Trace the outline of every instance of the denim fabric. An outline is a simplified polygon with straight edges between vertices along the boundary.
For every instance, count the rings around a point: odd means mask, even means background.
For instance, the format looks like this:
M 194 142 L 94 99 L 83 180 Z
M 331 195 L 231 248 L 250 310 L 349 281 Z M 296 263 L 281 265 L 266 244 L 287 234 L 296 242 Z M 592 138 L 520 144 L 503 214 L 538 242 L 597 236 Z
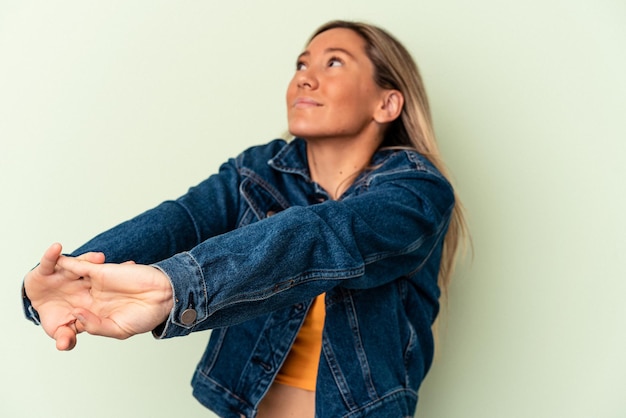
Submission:
M 178 199 L 168 201 L 94 238 L 72 254 L 103 250 L 110 262 L 132 260 L 159 268 L 170 278 L 174 291 L 174 307 L 167 321 L 153 333 L 158 338 L 169 338 L 212 328 L 211 339 L 193 377 L 194 397 L 222 417 L 251 417 L 281 366 L 315 296 L 326 292 L 326 316 L 316 395 L 317 417 L 406 417 L 414 415 L 420 385 L 431 364 L 433 353 L 431 326 L 437 314 L 439 291 L 437 283 L 443 240 L 454 204 L 452 187 L 422 155 L 408 150 L 379 150 L 372 159 L 372 168 L 361 174 L 339 200 L 335 201 L 309 177 L 305 141 L 298 138 L 288 143 L 280 139 L 248 150 L 222 165 L 219 171 Z M 26 302 L 26 315 L 36 321 L 36 314 Z

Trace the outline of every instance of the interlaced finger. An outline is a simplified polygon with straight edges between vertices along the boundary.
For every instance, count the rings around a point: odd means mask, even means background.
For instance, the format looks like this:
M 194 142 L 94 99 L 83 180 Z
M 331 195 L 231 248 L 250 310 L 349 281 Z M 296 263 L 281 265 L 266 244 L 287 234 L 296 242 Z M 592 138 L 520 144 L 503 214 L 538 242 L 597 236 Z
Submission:
M 40 261 L 39 268 L 42 274 L 47 275 L 53 274 L 55 271 L 55 267 L 58 259 L 61 253 L 62 249 L 61 244 L 55 243 L 50 246 L 45 252 Z
M 82 260 L 77 258 L 61 256 L 57 261 L 57 265 L 67 272 L 76 277 L 81 279 L 90 276 L 90 274 L 93 270 L 93 268 L 99 266 L 88 261 Z

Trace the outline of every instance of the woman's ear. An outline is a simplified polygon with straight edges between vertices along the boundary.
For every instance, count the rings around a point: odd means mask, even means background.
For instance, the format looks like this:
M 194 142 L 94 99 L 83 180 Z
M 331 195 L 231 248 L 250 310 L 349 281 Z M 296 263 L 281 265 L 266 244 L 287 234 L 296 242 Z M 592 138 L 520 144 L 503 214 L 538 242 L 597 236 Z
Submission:
M 404 98 L 401 92 L 393 89 L 383 90 L 382 100 L 374 115 L 374 120 L 380 124 L 390 123 L 399 117 L 402 111 L 404 103 Z

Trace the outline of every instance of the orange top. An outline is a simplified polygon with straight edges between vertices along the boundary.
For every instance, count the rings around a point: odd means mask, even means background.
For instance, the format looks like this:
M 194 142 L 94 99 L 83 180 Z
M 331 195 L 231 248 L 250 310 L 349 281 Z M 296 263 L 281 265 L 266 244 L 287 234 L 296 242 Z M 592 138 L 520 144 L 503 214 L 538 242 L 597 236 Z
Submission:
M 310 309 L 290 351 L 283 365 L 276 376 L 275 381 L 279 383 L 300 388 L 306 390 L 315 391 L 318 368 L 320 358 L 322 342 L 322 333 L 325 317 L 325 294 L 320 294 L 314 301 Z

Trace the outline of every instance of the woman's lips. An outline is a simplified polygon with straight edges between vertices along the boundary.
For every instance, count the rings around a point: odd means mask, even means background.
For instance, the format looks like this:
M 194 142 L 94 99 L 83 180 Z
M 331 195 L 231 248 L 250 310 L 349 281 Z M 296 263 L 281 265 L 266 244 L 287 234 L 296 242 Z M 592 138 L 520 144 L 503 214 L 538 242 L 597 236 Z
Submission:
M 294 101 L 293 106 L 295 108 L 305 108 L 316 107 L 321 106 L 321 104 L 314 100 L 309 98 L 303 97 L 305 98 L 298 98 Z

